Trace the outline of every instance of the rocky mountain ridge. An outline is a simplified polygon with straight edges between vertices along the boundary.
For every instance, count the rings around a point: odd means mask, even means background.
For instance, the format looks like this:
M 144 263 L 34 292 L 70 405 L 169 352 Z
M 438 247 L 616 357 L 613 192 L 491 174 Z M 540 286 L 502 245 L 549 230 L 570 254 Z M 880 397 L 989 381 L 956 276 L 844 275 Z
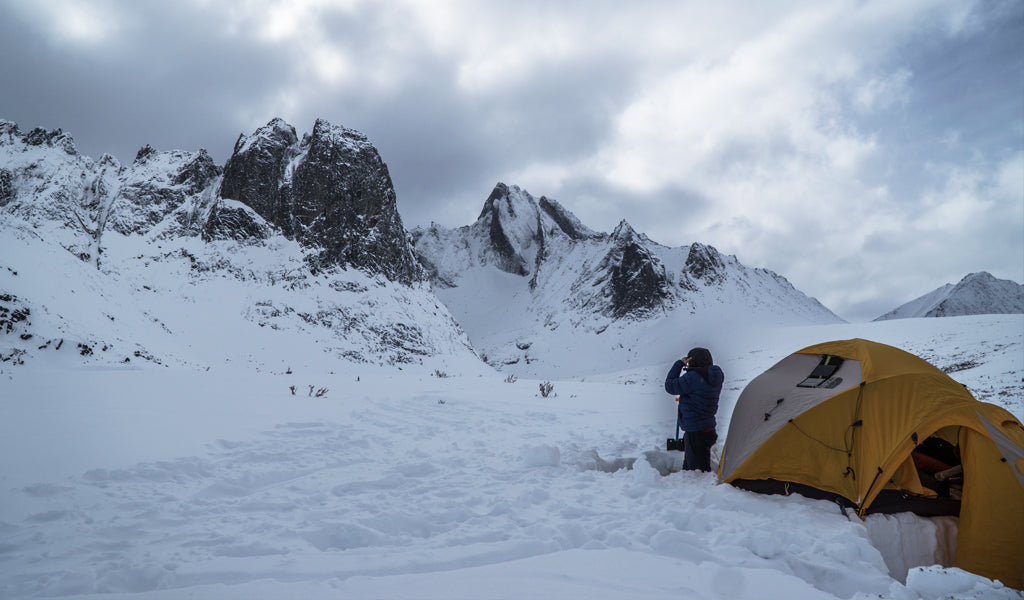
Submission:
M 772 271 L 751 268 L 703 243 L 671 248 L 656 243 L 623 220 L 611 233 L 595 232 L 555 199 L 534 196 L 514 185 L 496 184 L 474 223 L 454 230 L 433 226 L 408 233 L 402 225 L 388 168 L 366 135 L 318 119 L 304 136 L 279 118 L 248 134 L 240 135 L 226 164 L 217 166 L 206 151 L 159 151 L 144 145 L 129 166 L 108 155 L 95 160 L 79 155 L 70 136 L 60 130 L 23 133 L 12 122 L 0 121 L 0 228 L 12 249 L 0 273 L 11 300 L 6 310 L 34 316 L 18 322 L 18 335 L 46 336 L 47 345 L 14 344 L 26 356 L 54 346 L 64 337 L 153 362 L 191 364 L 199 338 L 183 349 L 174 342 L 133 340 L 132 322 L 174 338 L 190 328 L 187 307 L 138 300 L 159 289 L 187 303 L 219 302 L 231 308 L 224 318 L 241 318 L 238 328 L 303 333 L 331 355 L 353 361 L 398 364 L 480 352 L 492 366 L 513 370 L 527 365 L 555 367 L 559 358 L 598 339 L 611 341 L 610 364 L 656 355 L 658 333 L 718 321 L 763 325 L 841 322 L 837 316 Z M 41 272 L 70 272 L 66 287 L 88 297 L 92 306 L 80 314 Z M 290 355 L 268 345 L 242 359 L 266 365 Z M 219 285 L 232 291 L 213 294 Z
M 658 244 L 623 221 L 610 233 L 594 232 L 557 201 L 546 197 L 537 198 L 517 186 L 498 183 L 484 202 L 480 215 L 473 224 L 453 229 L 436 226 L 412 230 L 416 253 L 440 296 L 466 331 L 477 349 L 493 364 L 518 369 L 531 362 L 543 362 L 542 353 L 572 353 L 576 345 L 598 343 L 597 337 L 612 329 L 607 337 L 626 336 L 633 339 L 638 332 L 660 323 L 679 327 L 712 315 L 767 324 L 837 323 L 843 321 L 817 301 L 799 292 L 784 278 L 768 270 L 750 268 L 702 243 L 672 249 Z
M 970 273 L 956 284 L 947 284 L 898 307 L 874 320 L 878 321 L 905 318 L 960 316 L 990 314 L 1024 314 L 1024 284 L 1019 284 L 1013 281 L 999 279 L 987 272 Z
M 320 249 L 313 260 L 317 266 L 343 265 L 380 273 L 390 280 L 407 284 L 422 281 L 424 276 L 414 256 L 397 208 L 395 191 L 387 168 L 376 149 L 365 135 L 351 129 L 333 125 L 321 119 L 316 120 L 312 132 L 299 140 L 293 127 L 279 119 L 275 119 L 249 136 L 241 135 L 236 142 L 233 153 L 226 163 L 219 193 L 221 198 L 236 200 L 252 208 L 286 237 Z
M 0 362 L 21 362 L 57 349 L 86 348 L 81 360 L 196 365 L 202 347 L 223 347 L 239 361 L 285 369 L 288 362 L 330 363 L 330 358 L 382 364 L 433 362 L 474 355 L 463 332 L 431 292 L 397 212 L 394 190 L 387 169 L 373 145 L 362 134 L 318 120 L 311 133 L 299 140 L 291 126 L 277 119 L 237 141 L 234 153 L 223 168 L 214 163 L 207 152 L 159 151 L 145 145 L 129 166 L 106 154 L 97 161 L 79 154 L 71 137 L 60 130 L 22 133 L 14 123 L 0 120 L 0 230 L 4 251 L 0 255 L 0 308 L 11 314 L 32 315 L 11 323 L 0 350 Z M 223 318 L 198 330 L 192 325 L 203 319 L 189 305 L 200 305 Z M 262 350 L 245 349 L 249 337 L 259 338 Z M 236 340 L 219 339 L 230 329 Z

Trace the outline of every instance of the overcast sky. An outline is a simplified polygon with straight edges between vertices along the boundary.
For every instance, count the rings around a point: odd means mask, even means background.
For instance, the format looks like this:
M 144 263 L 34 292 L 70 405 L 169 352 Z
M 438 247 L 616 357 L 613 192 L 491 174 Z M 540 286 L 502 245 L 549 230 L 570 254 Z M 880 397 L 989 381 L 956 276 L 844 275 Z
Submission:
M 64 129 L 87 157 L 111 153 L 127 165 L 147 142 L 159 150 L 206 148 L 222 165 L 238 137 L 280 116 L 305 134 L 317 117 L 359 130 L 372 140 L 389 166 L 406 228 L 436 223 L 453 227 L 473 223 L 496 181 L 557 199 L 594 230 L 611 231 L 622 218 L 657 242 L 673 247 L 703 241 L 751 266 L 772 269 L 849 321 L 867 320 L 976 270 L 1024 282 L 1024 2 L 1009 1 L 927 0 L 726 2 L 682 1 L 647 2 L 264 0 L 0 0 L 0 116 L 22 128 Z

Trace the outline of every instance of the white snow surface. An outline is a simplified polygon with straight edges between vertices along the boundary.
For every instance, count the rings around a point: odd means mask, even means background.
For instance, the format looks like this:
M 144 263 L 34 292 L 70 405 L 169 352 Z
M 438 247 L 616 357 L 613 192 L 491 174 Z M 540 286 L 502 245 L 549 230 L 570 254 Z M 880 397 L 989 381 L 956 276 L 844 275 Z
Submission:
M 326 368 L 319 350 L 288 339 L 285 353 L 305 367 L 281 370 L 240 362 L 196 367 L 83 363 L 56 351 L 19 366 L 0 365 L 0 597 L 190 598 L 556 598 L 1022 598 L 1018 591 L 948 566 L 956 519 L 929 520 L 907 515 L 870 517 L 866 522 L 842 514 L 833 503 L 796 497 L 762 496 L 717 483 L 714 474 L 677 472 L 678 458 L 660 450 L 673 429 L 674 402 L 661 388 L 667 361 L 580 380 L 567 372 L 545 399 L 536 380 L 509 378 L 465 358 L 447 374 L 420 364 L 389 367 L 337 362 Z M 1002 315 L 783 328 L 725 335 L 713 349 L 728 378 L 719 413 L 723 433 L 739 392 L 751 378 L 793 350 L 820 340 L 864 337 L 906 348 L 945 368 L 978 395 L 1022 415 L 1024 317 Z M 967 356 L 975 366 L 957 371 Z

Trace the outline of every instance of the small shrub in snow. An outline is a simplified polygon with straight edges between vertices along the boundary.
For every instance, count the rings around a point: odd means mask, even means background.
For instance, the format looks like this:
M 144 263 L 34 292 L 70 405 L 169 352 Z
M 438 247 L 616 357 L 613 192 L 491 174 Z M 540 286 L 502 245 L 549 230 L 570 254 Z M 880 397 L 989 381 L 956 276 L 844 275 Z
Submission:
M 549 380 L 539 384 L 540 393 L 542 397 L 547 398 L 552 393 L 554 388 L 553 384 Z
M 294 385 L 290 385 L 289 388 L 291 392 L 292 395 L 295 395 L 295 391 L 296 387 Z
M 507 383 L 514 383 L 518 380 L 517 379 L 515 375 L 510 374 L 503 380 Z
M 446 372 L 435 369 L 433 375 L 438 378 L 447 378 L 449 377 L 447 373 Z
M 326 396 L 328 389 L 323 387 L 316 389 L 313 385 L 309 385 L 309 391 L 308 396 L 311 397 L 317 397 L 317 398 Z
M 12 349 L 10 353 L 6 355 L 0 354 L 0 362 L 5 362 L 12 361 L 12 364 L 17 365 L 24 365 L 23 357 L 26 355 L 26 350 L 22 349 Z

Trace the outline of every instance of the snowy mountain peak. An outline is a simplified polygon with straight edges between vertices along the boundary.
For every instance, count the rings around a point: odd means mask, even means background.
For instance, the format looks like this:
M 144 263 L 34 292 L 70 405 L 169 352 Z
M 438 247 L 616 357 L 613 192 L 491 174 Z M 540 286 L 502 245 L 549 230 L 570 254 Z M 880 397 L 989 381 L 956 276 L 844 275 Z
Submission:
M 59 149 L 69 155 L 77 156 L 79 153 L 72 137 L 61 129 L 47 130 L 37 127 L 22 135 L 16 123 L 5 120 L 0 120 L 0 135 L 7 139 L 0 139 L 0 143 L 13 143 L 15 139 L 29 146 L 46 146 Z
M 527 276 L 532 272 L 533 264 L 542 235 L 540 229 L 540 212 L 537 201 L 528 193 L 516 186 L 507 186 L 499 181 L 486 200 L 477 222 L 473 227 L 486 231 L 494 264 L 501 270 L 518 275 Z
M 970 273 L 957 284 L 946 284 L 875 319 L 877 321 L 905 318 L 957 316 L 988 314 L 1024 314 L 1024 285 L 1010 280 L 1001 280 L 986 272 Z
M 34 316 L 16 336 L 0 339 L 0 362 L 19 364 L 67 348 L 79 347 L 83 362 L 193 365 L 237 361 L 284 369 L 287 364 L 346 361 L 396 364 L 475 356 L 463 332 L 431 292 L 397 212 L 395 194 L 385 165 L 365 135 L 320 120 L 301 143 L 288 123 L 276 118 L 250 135 L 242 134 L 224 171 L 206 151 L 159 151 L 145 144 L 127 167 L 108 154 L 96 161 L 66 150 L 70 137 L 60 132 L 22 134 L 13 122 L 0 123 L 0 288 Z M 60 273 L 60 285 L 53 287 L 53 273 Z
M 359 131 L 338 125 L 334 125 L 322 118 L 316 118 L 309 142 L 305 139 L 303 144 L 312 143 L 314 139 L 319 148 L 330 148 L 344 146 L 356 151 L 365 150 L 376 151 L 368 137 Z
M 686 257 L 685 270 L 691 277 L 708 285 L 720 283 L 725 277 L 726 264 L 724 259 L 717 249 L 711 246 L 693 242 Z
M 599 237 L 603 235 L 592 230 L 587 227 L 571 212 L 555 200 L 542 195 L 538 202 L 540 210 L 557 225 L 560 231 L 573 240 L 581 240 L 591 238 Z
M 629 223 L 623 218 L 613 231 L 611 235 L 613 240 L 630 240 L 636 237 L 637 233 Z
M 24 135 L 15 123 L 4 121 L 0 126 L 0 207 L 37 226 L 56 221 L 71 226 L 76 225 L 75 210 L 97 199 L 90 195 L 99 169 L 108 172 L 117 161 L 112 157 L 102 160 L 99 164 L 78 154 L 70 137 L 59 129 L 49 132 L 38 128 Z M 121 168 L 117 163 L 115 171 Z
M 280 147 L 289 147 L 296 143 L 298 139 L 295 128 L 280 118 L 275 117 L 265 125 L 259 128 L 249 135 L 240 134 L 236 142 L 233 155 L 245 154 L 254 146 L 264 151 L 269 151 L 273 148 Z
M 174 219 L 164 224 L 168 216 L 189 204 L 202 204 L 204 200 L 208 203 L 216 180 L 221 174 L 221 169 L 204 149 L 194 152 L 181 150 L 157 151 L 147 144 L 139 151 L 134 162 L 121 172 L 120 185 L 112 206 L 111 225 L 123 235 L 146 234 L 163 222 L 165 228 L 172 228 L 179 234 L 186 233 L 180 221 Z
M 70 156 L 78 156 L 78 151 L 71 135 L 64 132 L 60 129 L 48 130 L 41 128 L 35 128 L 26 133 L 22 133 L 17 124 L 6 120 L 0 120 L 0 146 L 5 146 L 9 148 L 18 147 L 20 152 L 24 152 L 33 147 L 57 149 Z
M 610 247 L 596 269 L 593 286 L 601 285 L 601 294 L 608 302 L 601 312 L 615 319 L 630 317 L 640 318 L 655 314 L 661 309 L 667 308 L 671 294 L 669 279 L 665 266 L 648 245 L 650 241 L 635 231 L 626 220 L 622 220 L 612 234 Z
M 555 200 L 542 196 L 539 200 L 518 186 L 498 182 L 488 197 L 477 221 L 471 228 L 479 232 L 486 232 L 488 244 L 484 251 L 484 260 L 489 261 L 503 271 L 523 276 L 536 275 L 539 262 L 544 260 L 545 254 L 556 239 L 579 241 L 603 236 L 586 227 L 575 215 Z
M 135 164 L 140 164 L 144 163 L 152 156 L 157 152 L 151 145 L 147 144 L 145 146 L 141 147 L 137 153 L 135 158 L 133 162 Z
M 285 229 L 288 225 L 286 216 L 281 210 L 280 183 L 284 176 L 284 170 L 293 153 L 298 140 L 294 127 L 276 118 L 249 135 L 241 134 L 236 142 L 233 153 L 224 166 L 224 175 L 219 192 L 220 197 L 239 201 L 250 206 L 271 224 Z
M 703 312 L 723 313 L 732 320 L 748 319 L 776 323 L 818 323 L 842 321 L 814 299 L 803 295 L 781 276 L 763 269 L 747 269 L 733 257 L 725 257 L 709 245 L 695 244 L 689 247 L 670 248 L 657 244 L 622 220 L 611 234 L 593 232 L 563 206 L 543 196 L 538 200 L 517 186 L 498 183 L 489 195 L 476 223 L 450 230 L 436 225 L 412 231 L 417 256 L 428 271 L 436 291 L 491 364 L 507 365 L 521 373 L 543 373 L 543 363 L 563 361 L 568 353 L 598 342 L 592 338 L 614 327 L 621 331 L 610 337 L 629 336 L 665 319 L 675 324 L 666 330 L 681 329 Z M 616 368 L 594 364 L 583 369 Z
M 220 192 L 221 197 L 238 201 L 250 207 L 271 225 L 279 228 L 285 236 L 317 250 L 314 262 L 318 267 L 353 266 L 369 273 L 379 273 L 391 280 L 408 284 L 424 280 L 425 276 L 416 260 L 397 209 L 396 197 L 387 167 L 370 141 L 361 133 L 317 119 L 311 132 L 299 141 L 293 127 L 277 117 L 250 135 L 241 135 L 225 167 Z

